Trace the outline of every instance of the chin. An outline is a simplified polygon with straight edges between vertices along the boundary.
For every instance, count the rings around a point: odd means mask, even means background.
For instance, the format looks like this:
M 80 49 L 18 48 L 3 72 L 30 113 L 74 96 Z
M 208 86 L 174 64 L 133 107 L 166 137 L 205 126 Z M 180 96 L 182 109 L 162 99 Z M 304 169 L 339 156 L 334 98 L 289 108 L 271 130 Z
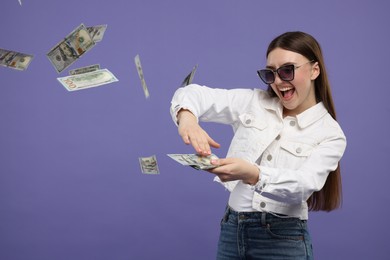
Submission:
M 297 106 L 291 105 L 287 104 L 289 105 L 283 104 L 284 109 L 289 112 L 293 112 L 294 111 L 297 109 Z

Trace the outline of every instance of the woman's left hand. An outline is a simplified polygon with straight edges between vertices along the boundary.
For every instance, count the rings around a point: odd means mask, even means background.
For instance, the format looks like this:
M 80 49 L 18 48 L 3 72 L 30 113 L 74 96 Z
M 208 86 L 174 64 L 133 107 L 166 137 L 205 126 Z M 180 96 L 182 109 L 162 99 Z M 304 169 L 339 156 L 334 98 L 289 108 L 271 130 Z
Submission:
M 257 166 L 242 159 L 238 158 L 219 158 L 221 159 L 212 160 L 211 163 L 218 166 L 218 167 L 207 171 L 218 176 L 222 182 L 238 180 L 242 180 L 245 183 L 253 185 L 257 183 L 259 179 L 260 175 L 260 171 Z

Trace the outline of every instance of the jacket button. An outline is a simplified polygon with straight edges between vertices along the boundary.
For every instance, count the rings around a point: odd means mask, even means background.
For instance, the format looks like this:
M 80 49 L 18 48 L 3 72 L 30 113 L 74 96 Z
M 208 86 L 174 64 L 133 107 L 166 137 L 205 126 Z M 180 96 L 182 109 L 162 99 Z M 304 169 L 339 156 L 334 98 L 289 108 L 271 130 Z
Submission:
M 302 148 L 300 147 L 299 147 L 296 149 L 296 153 L 300 154 L 302 152 Z
M 279 134 L 276 138 L 276 140 L 280 140 L 281 136 Z
M 265 202 L 261 202 L 260 205 L 261 208 L 265 208 L 266 204 Z
M 269 154 L 267 157 L 267 160 L 270 161 L 272 160 L 272 155 Z
M 245 124 L 250 124 L 251 122 L 250 118 L 249 120 L 248 118 L 245 122 Z
M 295 124 L 295 121 L 290 121 L 290 126 L 295 126 L 296 122 Z

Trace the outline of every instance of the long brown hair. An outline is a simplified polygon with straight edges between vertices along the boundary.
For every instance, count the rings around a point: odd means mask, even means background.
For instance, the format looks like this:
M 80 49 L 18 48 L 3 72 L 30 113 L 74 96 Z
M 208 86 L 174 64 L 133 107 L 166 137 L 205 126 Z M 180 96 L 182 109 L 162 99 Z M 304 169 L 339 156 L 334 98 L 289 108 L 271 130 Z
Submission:
M 318 62 L 320 69 L 320 75 L 315 80 L 315 93 L 317 102 L 322 102 L 332 117 L 336 120 L 336 114 L 331 92 L 330 86 L 325 66 L 321 48 L 315 38 L 306 33 L 297 31 L 295 32 L 287 32 L 274 39 L 270 44 L 267 50 L 266 56 L 268 57 L 269 53 L 276 48 L 280 48 L 298 53 L 304 56 L 309 60 L 312 60 Z M 325 184 L 321 190 L 313 193 L 307 202 L 308 202 L 309 210 L 316 211 L 330 211 L 340 207 L 342 202 L 342 189 L 341 180 L 340 165 L 339 163 L 336 170 L 329 173 Z M 271 96 L 277 96 L 269 85 L 268 90 Z

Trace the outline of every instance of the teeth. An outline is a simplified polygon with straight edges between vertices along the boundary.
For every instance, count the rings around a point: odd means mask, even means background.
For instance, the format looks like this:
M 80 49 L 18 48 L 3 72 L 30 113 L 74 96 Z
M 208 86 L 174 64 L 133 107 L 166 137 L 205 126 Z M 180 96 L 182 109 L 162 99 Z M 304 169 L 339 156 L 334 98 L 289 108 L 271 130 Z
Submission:
M 293 87 L 287 87 L 279 89 L 279 91 L 283 92 L 286 91 L 293 89 Z

